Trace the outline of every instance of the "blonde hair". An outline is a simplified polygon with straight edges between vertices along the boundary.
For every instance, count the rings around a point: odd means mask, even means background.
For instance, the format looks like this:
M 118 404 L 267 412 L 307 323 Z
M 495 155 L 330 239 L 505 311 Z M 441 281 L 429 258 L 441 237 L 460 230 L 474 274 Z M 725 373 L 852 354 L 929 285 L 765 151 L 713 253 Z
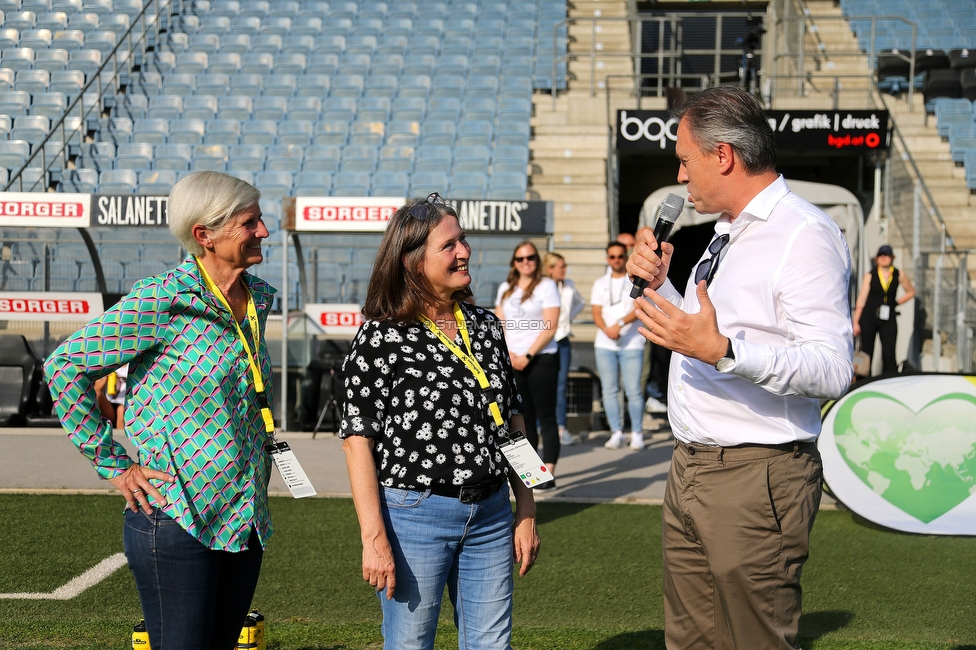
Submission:
M 199 171 L 185 176 L 175 184 L 170 193 L 167 205 L 167 216 L 171 233 L 193 255 L 200 256 L 205 251 L 192 234 L 193 227 L 199 224 L 214 232 L 219 232 L 231 219 L 234 215 L 258 202 L 261 196 L 260 191 L 247 182 L 224 173 L 212 171 Z

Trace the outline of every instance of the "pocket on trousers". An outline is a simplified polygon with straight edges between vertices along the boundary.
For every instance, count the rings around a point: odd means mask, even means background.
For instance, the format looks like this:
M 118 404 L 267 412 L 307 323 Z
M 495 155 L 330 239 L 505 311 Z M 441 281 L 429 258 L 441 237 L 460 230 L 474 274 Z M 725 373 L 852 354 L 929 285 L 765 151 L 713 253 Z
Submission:
M 426 493 L 417 491 L 383 487 L 381 490 L 381 497 L 388 506 L 392 508 L 411 508 L 416 507 L 423 502 Z

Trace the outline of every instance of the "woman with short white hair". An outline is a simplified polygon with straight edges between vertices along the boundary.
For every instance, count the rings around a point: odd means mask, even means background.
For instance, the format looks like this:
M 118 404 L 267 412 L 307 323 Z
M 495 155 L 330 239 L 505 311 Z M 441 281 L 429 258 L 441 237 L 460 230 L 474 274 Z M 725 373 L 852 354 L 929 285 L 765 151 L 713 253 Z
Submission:
M 152 648 L 188 650 L 233 649 L 257 584 L 264 548 L 272 533 L 266 493 L 272 464 L 266 450 L 274 424 L 271 419 L 271 362 L 263 336 L 274 289 L 245 270 L 263 260 L 261 244 L 270 235 L 262 220 L 259 191 L 247 183 L 222 173 L 206 171 L 188 175 L 174 186 L 167 205 L 171 232 L 190 253 L 178 267 L 136 283 L 121 301 L 63 342 L 47 360 L 45 369 L 56 410 L 69 437 L 100 474 L 122 493 L 126 502 L 123 540 L 127 559 L 136 581 Z M 123 366 L 128 368 L 125 432 L 138 452 L 133 459 L 112 436 L 112 425 L 100 418 L 94 382 Z

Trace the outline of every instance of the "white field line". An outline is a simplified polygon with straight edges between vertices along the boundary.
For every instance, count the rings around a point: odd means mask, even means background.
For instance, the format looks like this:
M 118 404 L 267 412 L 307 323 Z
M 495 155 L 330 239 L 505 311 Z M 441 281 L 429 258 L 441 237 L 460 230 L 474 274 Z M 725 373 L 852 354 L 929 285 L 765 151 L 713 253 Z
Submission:
M 67 600 L 77 596 L 90 587 L 95 585 L 108 577 L 117 570 L 127 564 L 125 553 L 118 553 L 107 558 L 81 575 L 74 578 L 64 585 L 49 593 L 28 592 L 24 593 L 0 593 L 0 599 L 42 599 Z

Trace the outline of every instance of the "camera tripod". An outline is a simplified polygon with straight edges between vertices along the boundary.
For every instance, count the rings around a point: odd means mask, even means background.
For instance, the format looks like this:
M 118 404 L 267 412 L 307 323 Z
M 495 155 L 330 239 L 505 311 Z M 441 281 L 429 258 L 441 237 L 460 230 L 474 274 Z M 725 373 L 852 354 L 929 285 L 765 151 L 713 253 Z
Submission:
M 333 433 L 337 434 L 339 429 L 340 411 L 338 401 L 336 400 L 337 380 L 336 364 L 334 363 L 329 366 L 330 384 L 330 393 L 328 401 L 322 407 L 315 425 L 312 432 L 312 438 L 314 439 L 327 413 L 331 410 L 333 414 Z

